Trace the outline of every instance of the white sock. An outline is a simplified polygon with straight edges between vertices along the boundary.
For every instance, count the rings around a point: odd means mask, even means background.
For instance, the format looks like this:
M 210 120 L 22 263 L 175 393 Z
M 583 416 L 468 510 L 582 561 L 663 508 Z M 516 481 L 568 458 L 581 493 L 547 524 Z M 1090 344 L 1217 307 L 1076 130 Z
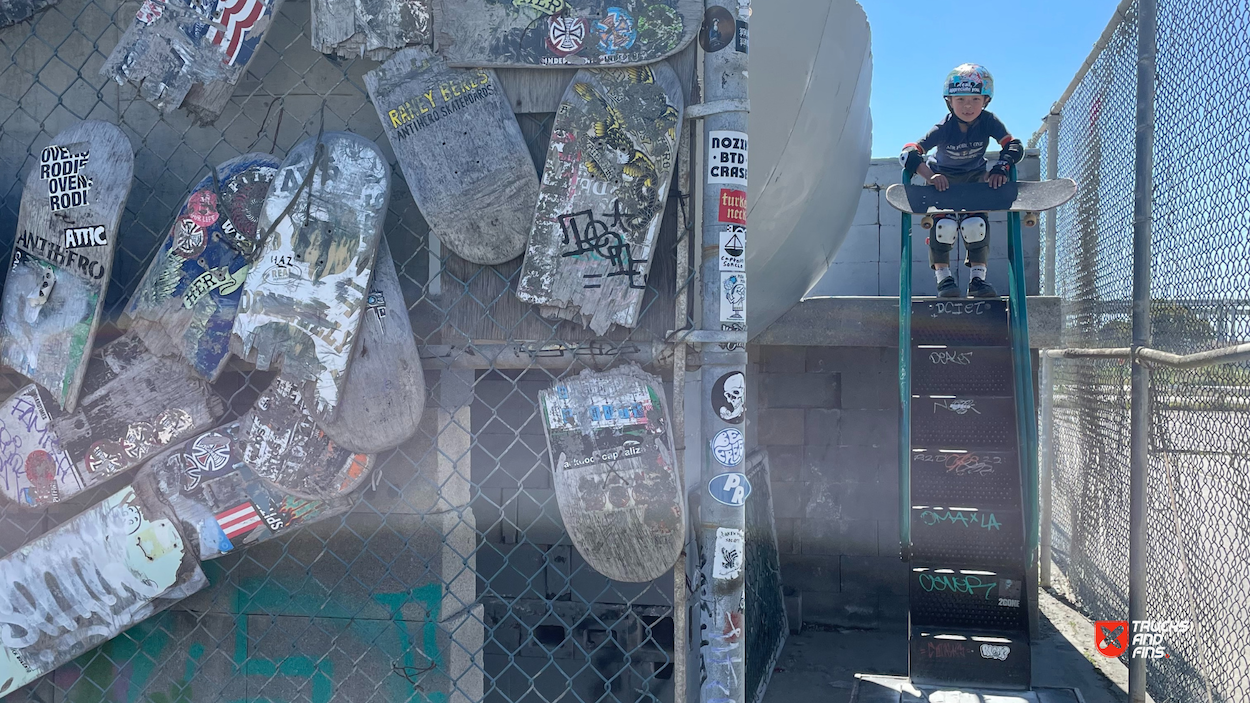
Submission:
M 980 264 L 971 266 L 971 277 L 976 278 L 980 278 L 984 281 L 987 275 L 987 266 L 983 264 Z
M 949 267 L 935 267 L 934 271 L 936 281 L 939 285 L 947 278 L 952 276 Z

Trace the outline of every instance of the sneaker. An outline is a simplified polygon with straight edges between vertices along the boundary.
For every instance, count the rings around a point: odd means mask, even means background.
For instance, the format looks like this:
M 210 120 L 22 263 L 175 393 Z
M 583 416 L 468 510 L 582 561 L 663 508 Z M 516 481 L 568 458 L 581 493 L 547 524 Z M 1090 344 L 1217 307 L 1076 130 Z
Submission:
M 967 298 L 998 298 L 999 296 L 993 286 L 989 284 L 979 277 L 973 277 L 968 285 Z
M 946 276 L 937 287 L 937 296 L 945 298 L 955 298 L 960 297 L 959 287 L 953 276 Z

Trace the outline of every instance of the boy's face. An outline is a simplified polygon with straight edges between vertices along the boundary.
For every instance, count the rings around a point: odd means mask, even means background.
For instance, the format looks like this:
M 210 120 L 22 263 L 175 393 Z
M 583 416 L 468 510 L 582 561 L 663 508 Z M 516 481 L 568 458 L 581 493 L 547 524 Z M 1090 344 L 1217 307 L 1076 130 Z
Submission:
M 957 117 L 965 122 L 972 122 L 978 117 L 984 109 L 987 102 L 986 96 L 978 95 L 958 95 L 950 98 L 953 110 Z

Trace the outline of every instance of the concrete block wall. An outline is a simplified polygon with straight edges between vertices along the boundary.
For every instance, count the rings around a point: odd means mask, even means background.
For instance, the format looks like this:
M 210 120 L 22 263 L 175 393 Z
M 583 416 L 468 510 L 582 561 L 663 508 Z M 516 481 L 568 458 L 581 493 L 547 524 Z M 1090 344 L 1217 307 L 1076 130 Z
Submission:
M 748 443 L 768 448 L 783 585 L 802 593 L 804 623 L 850 627 L 903 628 L 906 614 L 906 566 L 898 558 L 897 398 L 897 355 L 892 348 L 765 346 L 748 346 L 751 364 L 749 392 L 754 390 L 754 428 L 748 427 Z
M 805 296 L 898 296 L 901 214 L 885 201 L 885 188 L 899 182 L 900 168 L 896 158 L 871 160 L 851 229 L 824 277 Z M 1007 246 L 1006 213 L 992 213 L 990 220 L 991 237 L 988 279 L 1003 295 L 1007 290 Z M 912 248 L 912 275 L 917 294 L 931 295 L 936 287 L 928 262 L 927 231 L 920 226 L 919 218 L 914 218 Z M 1028 294 L 1037 295 L 1039 248 L 1038 227 L 1024 228 L 1022 235 Z M 1036 152 L 1030 151 L 1018 168 L 1020 180 L 1038 180 L 1040 164 Z M 961 286 L 967 287 L 968 269 L 962 265 L 964 255 L 961 242 L 952 253 L 952 267 Z

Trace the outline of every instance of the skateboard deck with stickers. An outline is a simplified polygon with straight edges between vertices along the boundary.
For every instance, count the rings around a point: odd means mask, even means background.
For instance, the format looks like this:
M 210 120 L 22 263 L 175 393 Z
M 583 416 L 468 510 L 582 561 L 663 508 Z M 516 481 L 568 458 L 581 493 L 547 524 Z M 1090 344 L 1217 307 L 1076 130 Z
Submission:
M 23 192 L 13 255 L 0 304 L 0 361 L 49 391 L 56 404 L 71 411 L 75 407 L 101 313 L 110 276 L 120 220 L 131 185 L 133 170 L 133 150 L 127 137 L 113 124 L 86 120 L 58 134 L 39 154 L 39 159 L 27 177 Z
M 130 82 L 142 97 L 167 114 L 184 105 L 201 124 L 210 124 L 218 118 L 228 102 L 235 86 L 256 54 L 279 9 L 282 0 L 143 0 L 133 21 L 100 69 L 101 74 L 121 84 Z
M 529 206 L 538 198 L 539 183 L 527 145 L 493 69 L 455 70 L 425 49 L 414 47 L 405 49 L 365 76 L 366 85 L 414 198 L 432 232 L 457 255 L 473 263 L 492 265 L 509 261 L 524 253 L 530 222 Z
M 329 438 L 340 446 L 359 452 L 377 453 L 395 448 L 416 434 L 425 405 L 426 395 L 423 369 L 396 271 L 387 243 L 384 237 L 379 246 L 374 277 L 367 301 L 368 308 L 361 325 L 360 340 L 351 362 L 342 402 L 335 419 L 319 424 Z
M 430 45 L 432 35 L 432 14 L 429 0 L 371 0 L 365 3 L 354 0 L 311 0 L 311 41 L 315 50 L 345 58 L 367 57 L 376 61 L 383 61 L 395 51 L 414 45 Z
M 654 63 L 683 49 L 699 32 L 704 6 L 696 0 L 624 0 L 606 3 L 595 0 L 516 0 L 507 3 L 490 0 L 435 0 L 436 44 L 453 66 L 579 67 L 640 65 Z
M 633 328 L 637 320 L 674 166 L 684 107 L 682 92 L 675 72 L 665 62 L 647 67 L 619 69 L 584 69 L 578 72 L 565 93 L 555 119 L 517 295 L 521 300 L 544 305 L 543 314 L 579 321 L 601 335 L 613 324 Z
M 346 512 L 355 502 L 351 495 L 344 494 L 321 500 L 298 497 L 262 479 L 243 458 L 248 448 L 243 439 L 242 423 L 237 421 L 202 434 L 170 449 L 152 460 L 139 471 L 140 476 L 151 476 L 165 499 L 170 503 L 202 560 L 212 559 L 288 532 L 292 528 Z M 307 458 L 309 471 L 319 472 L 327 467 L 322 461 L 363 464 L 366 471 L 371 458 L 343 452 Z
M 131 327 L 155 354 L 174 355 L 184 359 L 200 376 L 215 382 L 229 359 L 229 340 L 247 272 L 261 250 L 257 227 L 261 209 L 280 162 L 269 154 L 249 153 L 226 162 L 193 188 L 125 311 L 131 319 Z
M 897 210 L 918 214 L 1001 211 L 1024 212 L 1041 212 L 1060 206 L 1076 195 L 1077 183 L 1068 177 L 1038 182 L 1022 181 L 1005 183 L 997 188 L 990 188 L 986 183 L 952 183 L 942 192 L 931 186 L 893 184 L 887 188 L 887 202 Z
M 178 600 L 185 598 L 208 584 L 174 514 L 149 481 L 137 481 L 0 560 L 0 628 L 0 696 L 4 696 L 104 642 Z
M 390 198 L 390 167 L 373 142 L 347 132 L 331 132 L 304 140 L 289 153 L 277 175 L 264 204 L 258 226 L 264 243 L 247 276 L 230 340 L 230 351 L 264 370 L 280 366 L 282 377 L 299 385 L 316 420 L 333 419 L 341 398 L 349 361 L 358 340 L 358 329 L 366 311 L 377 247 Z
M 648 582 L 667 572 L 677 560 L 684 542 L 687 517 L 684 489 L 680 484 L 667 405 L 661 380 L 632 365 L 605 372 L 586 371 L 539 394 L 552 465 L 557 501 L 566 528 L 575 546 L 592 568 L 615 581 Z

